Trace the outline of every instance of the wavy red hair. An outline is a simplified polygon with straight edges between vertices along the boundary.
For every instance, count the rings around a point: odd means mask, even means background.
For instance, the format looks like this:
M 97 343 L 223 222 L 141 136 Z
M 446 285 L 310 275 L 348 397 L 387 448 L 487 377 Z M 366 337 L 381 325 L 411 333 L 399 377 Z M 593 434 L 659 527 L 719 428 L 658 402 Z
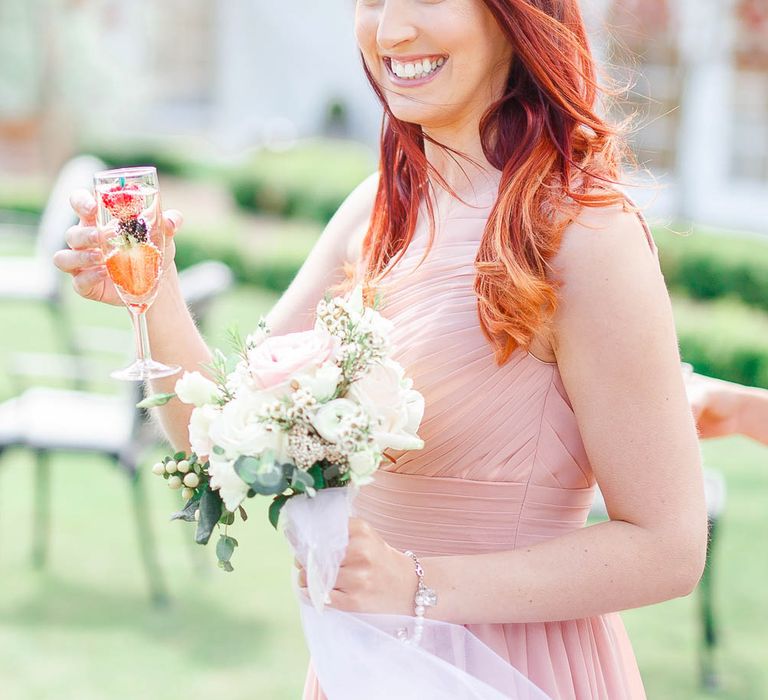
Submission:
M 564 229 L 573 222 L 583 206 L 598 207 L 624 201 L 624 195 L 614 188 L 627 150 L 622 126 L 610 124 L 597 113 L 601 91 L 578 0 L 482 0 L 514 48 L 503 95 L 485 111 L 479 126 L 485 157 L 502 173 L 498 198 L 490 213 L 475 261 L 479 321 L 500 365 L 519 347 L 527 348 L 536 332 L 557 309 L 557 289 L 547 277 L 549 262 L 559 248 Z M 425 201 L 430 222 L 429 251 L 434 239 L 434 210 L 427 194 L 431 176 L 455 195 L 425 158 L 424 139 L 452 151 L 423 133 L 420 125 L 399 121 L 389 110 L 385 96 L 364 63 L 364 70 L 384 109 L 380 148 L 379 183 L 368 230 L 363 242 L 363 280 L 374 288 L 404 253 L 413 236 L 421 200 Z

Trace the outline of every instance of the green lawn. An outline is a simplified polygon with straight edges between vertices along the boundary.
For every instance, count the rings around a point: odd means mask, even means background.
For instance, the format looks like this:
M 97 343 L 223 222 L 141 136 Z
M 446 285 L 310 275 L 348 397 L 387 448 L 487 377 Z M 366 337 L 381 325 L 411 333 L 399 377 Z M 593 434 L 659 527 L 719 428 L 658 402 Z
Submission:
M 32 460 L 19 450 L 6 453 L 0 460 L 0 695 L 5 700 L 122 700 L 166 698 L 294 699 L 300 697 L 307 657 L 289 587 L 290 555 L 254 502 L 247 527 L 238 523 L 236 537 L 241 541 L 233 574 L 225 574 L 214 567 L 214 552 L 191 545 L 189 525 L 166 519 L 178 499 L 147 471 L 146 482 L 162 565 L 174 602 L 164 610 L 149 607 L 125 478 L 107 463 L 93 457 L 61 456 L 53 468 L 51 556 L 46 572 L 30 567 L 32 484 Z M 768 524 L 768 451 L 739 438 L 704 444 L 706 464 L 727 474 L 729 498 L 717 551 L 716 593 L 724 629 L 719 660 L 726 689 L 717 697 L 750 700 L 767 695 L 768 678 L 763 651 L 766 647 L 768 557 L 764 543 Z M 651 698 L 704 698 L 696 689 L 698 628 L 694 597 L 624 614 Z M 35 309 L 0 305 L 0 324 L 7 330 L 0 345 L 1 352 L 52 346 L 53 339 L 46 315 Z M 206 330 L 213 344 L 222 344 L 226 327 L 236 320 L 243 330 L 250 330 L 274 297 L 243 288 L 222 299 L 210 315 L 216 322 Z M 128 317 L 123 309 L 105 308 L 71 297 L 68 304 L 81 323 L 128 328 Z M 0 373 L 0 398 L 13 391 L 7 377 Z

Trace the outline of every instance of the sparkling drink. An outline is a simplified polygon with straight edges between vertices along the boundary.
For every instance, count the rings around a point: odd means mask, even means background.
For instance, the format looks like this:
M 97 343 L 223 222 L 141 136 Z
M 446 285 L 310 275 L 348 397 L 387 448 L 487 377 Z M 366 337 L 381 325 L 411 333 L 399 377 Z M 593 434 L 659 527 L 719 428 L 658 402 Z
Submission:
M 151 357 L 145 314 L 155 299 L 164 268 L 165 239 L 156 170 L 152 166 L 102 171 L 94 175 L 94 188 L 97 205 L 97 223 L 105 259 L 105 266 L 118 294 L 130 311 L 133 318 L 136 332 L 138 360 L 129 367 L 112 373 L 113 377 L 126 380 L 141 380 L 169 376 L 178 372 L 181 368 L 156 362 Z

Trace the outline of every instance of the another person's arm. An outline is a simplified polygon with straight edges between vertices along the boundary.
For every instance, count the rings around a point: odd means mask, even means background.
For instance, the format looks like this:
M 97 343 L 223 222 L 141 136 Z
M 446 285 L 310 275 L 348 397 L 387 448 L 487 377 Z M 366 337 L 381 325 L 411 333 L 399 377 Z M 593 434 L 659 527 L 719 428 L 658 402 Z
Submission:
M 733 434 L 742 434 L 768 446 L 768 390 L 756 387 L 751 387 L 694 373 L 687 383 L 690 401 L 700 437 L 705 439 L 720 437 Z

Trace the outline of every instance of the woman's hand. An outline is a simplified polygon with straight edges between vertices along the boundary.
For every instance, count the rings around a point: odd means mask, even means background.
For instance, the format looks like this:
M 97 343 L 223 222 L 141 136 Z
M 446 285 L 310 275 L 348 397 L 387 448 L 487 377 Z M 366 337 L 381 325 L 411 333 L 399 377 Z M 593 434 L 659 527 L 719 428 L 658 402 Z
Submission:
M 686 380 L 686 388 L 700 438 L 713 438 L 736 434 L 742 432 L 741 419 L 741 412 L 744 399 L 744 386 L 696 374 Z
M 334 587 L 330 594 L 330 606 L 337 609 L 352 612 L 413 615 L 417 578 L 412 559 L 403 553 L 388 545 L 370 524 L 360 518 L 351 518 L 349 522 L 349 544 Z M 296 565 L 299 569 L 299 587 L 303 593 L 307 593 L 306 572 L 296 560 Z
M 66 231 L 66 242 L 70 249 L 56 251 L 53 257 L 53 264 L 62 271 L 72 275 L 73 286 L 78 294 L 84 298 L 112 305 L 123 305 L 112 282 L 109 277 L 104 263 L 103 244 L 96 227 L 96 203 L 91 193 L 86 190 L 77 190 L 70 196 L 70 203 L 81 221 Z M 174 236 L 182 224 L 182 217 L 179 211 L 169 210 L 163 213 L 163 223 L 166 239 L 166 247 L 164 253 L 164 267 L 166 271 L 171 267 L 175 254 Z

